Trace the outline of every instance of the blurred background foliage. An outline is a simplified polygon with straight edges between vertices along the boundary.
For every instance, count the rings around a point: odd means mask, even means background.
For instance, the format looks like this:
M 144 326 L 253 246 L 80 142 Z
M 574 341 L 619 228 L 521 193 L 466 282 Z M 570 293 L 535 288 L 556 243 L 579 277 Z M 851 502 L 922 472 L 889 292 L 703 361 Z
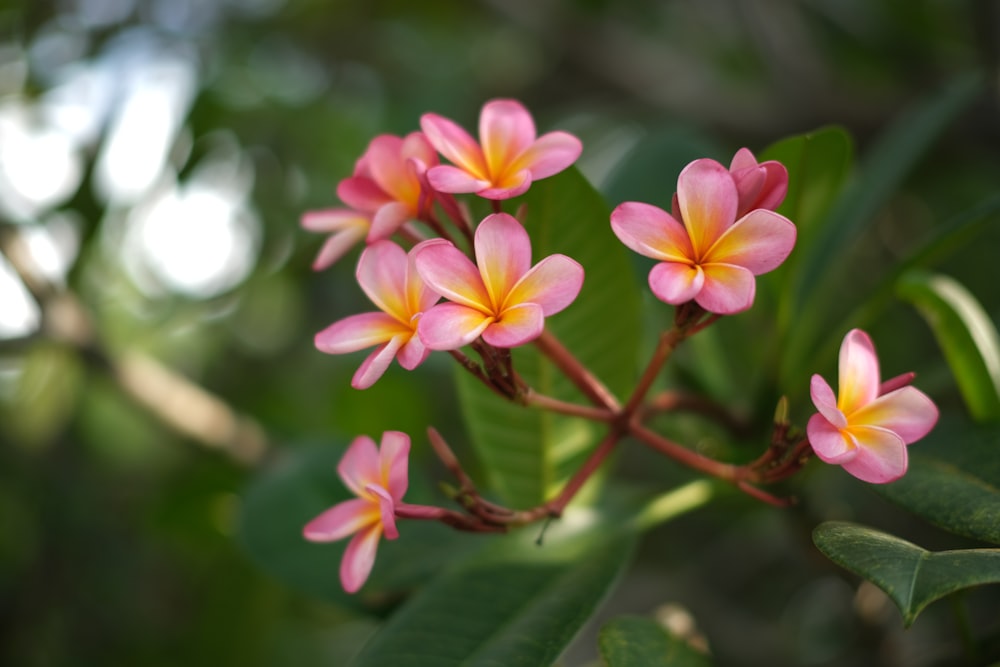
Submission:
M 482 102 L 494 96 L 515 96 L 533 110 L 540 129 L 566 128 L 585 140 L 580 167 L 614 204 L 632 198 L 667 206 L 680 167 L 698 156 L 727 159 L 741 145 L 759 151 L 777 139 L 834 123 L 848 129 L 861 156 L 873 138 L 914 103 L 967 72 L 982 72 L 987 84 L 881 211 L 855 250 L 859 262 L 883 263 L 906 252 L 914 235 L 996 193 L 1000 180 L 997 86 L 1000 10 L 989 0 L 674 0 L 1 0 L 0 5 L 0 663 L 9 665 L 342 664 L 374 627 L 374 621 L 291 592 L 261 573 L 240 553 L 233 536 L 242 491 L 254 469 L 290 449 L 398 429 L 414 434 L 418 459 L 427 455 L 421 435 L 428 424 L 462 440 L 447 357 L 434 357 L 416 374 L 393 368 L 373 389 L 358 393 L 347 384 L 360 358 L 323 356 L 312 347 L 312 334 L 342 316 L 368 308 L 347 260 L 322 275 L 308 268 L 321 240 L 298 229 L 302 210 L 336 205 L 334 189 L 374 135 L 415 131 L 420 113 L 433 110 L 472 127 Z M 694 620 L 721 664 L 916 665 L 948 663 L 960 642 L 946 603 L 930 608 L 907 633 L 884 595 L 846 576 L 812 549 L 808 533 L 820 519 L 860 517 L 934 549 L 956 546 L 955 539 L 921 524 L 837 470 L 811 468 L 794 490 L 804 502 L 781 512 L 734 496 L 647 536 L 636 564 L 606 608 Z M 892 306 L 872 329 L 887 369 L 922 371 L 921 386 L 947 408 L 963 410 L 928 329 L 909 307 Z M 995 224 L 939 267 L 974 292 L 994 322 L 1000 318 Z M 662 484 L 678 472 L 641 450 L 621 460 L 623 474 Z M 996 630 L 996 590 L 966 594 L 974 628 Z M 596 641 L 589 631 L 563 656 L 566 665 L 596 660 Z M 806 388 L 790 397 L 800 412 L 809 410 Z M 845 290 L 868 287 L 863 270 Z

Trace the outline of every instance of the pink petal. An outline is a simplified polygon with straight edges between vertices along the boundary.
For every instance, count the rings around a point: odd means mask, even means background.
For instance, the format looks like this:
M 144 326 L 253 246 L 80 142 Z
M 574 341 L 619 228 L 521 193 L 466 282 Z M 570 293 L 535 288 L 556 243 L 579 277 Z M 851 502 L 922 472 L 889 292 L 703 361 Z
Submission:
M 373 439 L 366 435 L 362 435 L 355 438 L 348 447 L 337 466 L 338 473 L 345 485 L 358 497 L 372 502 L 366 488 L 369 484 L 381 482 L 380 463 L 378 448 Z
M 381 206 L 394 200 L 370 178 L 355 176 L 340 181 L 337 188 L 338 197 L 351 207 L 369 213 L 374 213 Z
M 440 165 L 429 168 L 426 174 L 428 181 L 433 189 L 445 193 L 476 193 L 490 187 L 490 182 L 460 168 L 449 165 Z
M 750 271 L 740 266 L 720 263 L 712 263 L 702 266 L 705 276 L 704 286 L 695 298 L 696 302 L 710 312 L 722 315 L 734 314 L 748 309 L 752 306 L 755 295 L 755 278 Z
M 383 482 L 382 486 L 388 491 L 391 498 L 395 501 L 401 500 L 405 494 L 408 486 L 408 460 L 411 444 L 410 438 L 406 433 L 398 431 L 385 431 L 382 436 L 380 450 L 380 464 Z
M 394 337 L 386 343 L 376 348 L 364 361 L 352 377 L 351 386 L 356 389 L 361 390 L 369 388 L 385 373 L 400 348 L 412 335 L 411 330 Z
M 853 424 L 877 426 L 896 433 L 907 445 L 924 437 L 935 425 L 939 416 L 938 408 L 928 396 L 916 388 L 907 386 L 883 395 L 858 410 L 851 417 Z
M 489 175 L 494 182 L 505 174 L 513 161 L 530 147 L 536 138 L 536 129 L 530 113 L 516 100 L 497 99 L 486 103 L 481 112 L 479 122 L 479 135 Z
M 312 265 L 313 269 L 318 271 L 328 268 L 341 258 L 355 245 L 362 241 L 367 233 L 367 219 L 364 225 L 345 229 L 331 236 L 325 241 Z
M 766 161 L 760 165 L 765 171 L 765 180 L 757 201 L 752 203 L 752 207 L 774 210 L 780 206 L 787 194 L 789 178 L 787 168 L 778 161 Z
M 820 414 L 813 414 L 807 425 L 807 433 L 810 444 L 817 456 L 826 463 L 839 465 L 854 458 L 858 452 L 853 439 L 848 432 L 839 429 L 828 421 Z
M 664 262 L 655 265 L 651 270 L 648 277 L 649 286 L 656 297 L 669 304 L 676 305 L 687 302 L 693 299 L 700 293 L 704 286 L 705 276 L 701 267 L 684 263 L 670 262 Z
M 432 289 L 447 299 L 474 309 L 485 310 L 492 310 L 489 296 L 484 285 L 478 268 L 466 256 L 451 243 L 442 239 L 433 239 L 417 245 L 412 252 L 417 272 L 425 283 Z
M 845 337 L 839 352 L 839 379 L 838 406 L 853 424 L 852 413 L 877 399 L 880 383 L 879 364 L 872 341 L 865 331 L 853 328 Z
M 612 230 L 622 243 L 641 255 L 664 261 L 685 263 L 694 260 L 694 253 L 686 228 L 668 213 L 655 206 L 638 202 L 625 202 L 616 207 L 611 214 L 610 218 Z
M 379 309 L 395 318 L 403 325 L 408 325 L 411 315 L 407 308 L 407 273 L 409 266 L 409 257 L 401 247 L 391 241 L 383 240 L 369 245 L 360 256 L 356 272 L 356 277 L 360 286 L 367 296 Z
M 422 342 L 432 350 L 453 350 L 465 346 L 477 339 L 494 320 L 492 316 L 487 315 L 478 310 L 454 303 L 440 303 L 421 315 L 418 325 L 418 333 Z
M 379 208 L 372 219 L 371 227 L 366 240 L 370 243 L 382 239 L 388 239 L 406 222 L 415 216 L 415 210 L 403 202 L 390 202 Z
M 506 308 L 523 303 L 533 303 L 541 307 L 544 315 L 549 316 L 557 313 L 569 306 L 577 297 L 582 287 L 584 279 L 584 269 L 578 262 L 564 255 L 556 254 L 545 258 L 523 275 L 508 295 L 502 307 Z
M 402 157 L 403 140 L 399 137 L 387 134 L 375 137 L 370 143 L 368 149 L 368 164 L 374 181 L 383 191 L 398 201 L 415 201 L 419 191 L 419 185 L 412 171 L 408 160 Z
M 528 190 L 532 182 L 531 172 L 526 169 L 506 174 L 499 182 L 494 181 L 493 186 L 477 191 L 476 194 L 481 197 L 494 200 L 502 200 L 512 198 L 518 196 Z
M 526 169 L 531 172 L 532 180 L 538 180 L 551 176 L 564 170 L 574 163 L 579 157 L 582 152 L 582 143 L 577 137 L 565 132 L 558 131 L 548 133 L 542 136 L 516 159 L 510 169 L 515 170 Z
M 353 352 L 384 343 L 399 335 L 412 333 L 410 329 L 391 316 L 380 311 L 349 316 L 334 323 L 316 335 L 314 340 L 316 349 L 329 354 L 341 354 Z
M 342 559 L 340 569 L 340 575 L 342 586 L 347 593 L 354 593 L 360 589 L 368 577 L 374 564 L 378 543 L 382 533 L 381 523 L 377 523 L 370 528 L 359 533 L 349 542 Z
M 505 213 L 488 215 L 476 229 L 474 243 L 476 262 L 484 285 L 494 311 L 501 307 L 506 296 L 517 282 L 531 268 L 531 246 L 528 234 L 516 219 Z
M 810 388 L 811 397 L 814 404 L 822 416 L 836 429 L 842 429 L 846 427 L 848 423 L 846 418 L 837 406 L 836 396 L 828 383 L 819 374 L 814 374 L 811 379 Z
M 735 153 L 730 165 L 730 172 L 734 173 L 749 170 L 755 169 L 759 166 L 757 160 L 752 152 L 747 147 L 742 147 Z
M 362 228 L 367 229 L 370 220 L 369 216 L 357 210 L 342 208 L 307 211 L 301 218 L 301 226 L 308 231 L 324 233 L 356 228 Z
M 369 485 L 366 490 L 373 496 L 378 499 L 378 505 L 382 527 L 384 534 L 387 539 L 393 540 L 398 538 L 398 530 L 396 526 L 394 504 L 393 500 L 388 491 L 378 485 Z
M 704 263 L 716 262 L 741 266 L 758 275 L 769 272 L 781 264 L 791 252 L 796 240 L 796 229 L 793 223 L 783 216 L 768 210 L 757 209 L 743 217 L 725 231 L 703 258 Z
M 509 348 L 520 346 L 540 336 L 544 328 L 544 315 L 541 307 L 532 303 L 524 303 L 504 310 L 499 319 L 495 321 L 482 332 L 483 340 L 496 347 Z
M 468 173 L 472 178 L 489 181 L 489 173 L 487 169 L 482 150 L 473 138 L 460 126 L 448 119 L 432 113 L 427 113 L 422 116 L 420 120 L 421 127 L 427 139 L 436 150 L 462 170 Z M 429 175 L 438 168 L 434 167 L 427 171 Z M 432 185 L 437 188 L 432 178 Z
M 858 442 L 858 453 L 853 459 L 841 464 L 847 472 L 863 481 L 871 483 L 888 483 L 902 477 L 908 467 L 908 456 L 905 444 L 895 433 L 881 428 L 851 426 L 851 432 Z
M 407 305 L 407 311 L 411 317 L 411 322 L 415 327 L 414 317 L 433 306 L 440 298 L 439 294 L 428 286 L 418 273 L 415 260 L 414 247 L 408 255 L 408 260 L 405 289 Z
M 307 523 L 303 530 L 303 535 L 307 540 L 315 542 L 329 542 L 339 540 L 378 522 L 380 515 L 377 506 L 368 499 L 355 498 L 337 504 L 322 513 Z
M 397 353 L 396 358 L 401 367 L 407 370 L 413 370 L 423 362 L 429 356 L 430 351 L 421 340 L 418 335 L 412 335 L 406 343 L 401 347 Z
M 425 135 L 421 132 L 410 132 L 403 140 L 400 152 L 400 156 L 405 160 L 410 161 L 412 166 L 413 160 L 420 164 L 423 168 L 417 171 L 422 171 L 426 168 L 438 164 L 438 159 L 437 154 Z
M 696 254 L 700 258 L 735 220 L 738 201 L 736 187 L 728 170 L 716 161 L 708 159 L 699 159 L 689 164 L 679 175 L 677 189 L 678 201 L 684 224 L 688 231 Z

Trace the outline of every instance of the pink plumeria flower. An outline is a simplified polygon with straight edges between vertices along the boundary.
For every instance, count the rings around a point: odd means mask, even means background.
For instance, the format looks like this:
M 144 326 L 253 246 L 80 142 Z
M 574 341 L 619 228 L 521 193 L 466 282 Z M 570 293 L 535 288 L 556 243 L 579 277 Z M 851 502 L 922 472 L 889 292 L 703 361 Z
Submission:
M 439 162 L 437 154 L 421 132 L 413 132 L 403 138 L 388 134 L 375 137 L 357 163 L 354 175 L 340 182 L 337 189 L 338 195 L 346 204 L 371 216 L 372 224 L 366 240 L 370 242 L 391 237 L 406 221 L 425 218 L 433 202 L 433 192 L 426 183 L 425 171 Z
M 416 268 L 426 283 L 448 300 L 431 308 L 419 320 L 418 334 L 428 347 L 435 350 L 454 350 L 472 342 L 480 336 L 490 345 L 506 348 L 518 346 L 537 338 L 544 330 L 544 318 L 565 309 L 579 295 L 585 273 L 578 263 L 565 255 L 553 254 L 531 267 L 531 248 L 528 234 L 517 220 L 508 214 L 500 213 L 487 216 L 477 228 L 474 240 L 475 264 L 450 242 L 440 239 L 425 241 L 414 248 Z
M 319 350 L 332 354 L 350 353 L 373 346 L 377 346 L 353 376 L 351 384 L 356 389 L 368 388 L 381 377 L 395 357 L 406 370 L 412 370 L 425 360 L 429 352 L 415 332 L 422 312 L 431 307 L 440 297 L 424 283 L 416 271 L 411 257 L 399 246 L 391 241 L 384 240 L 375 242 L 366 248 L 359 259 L 356 275 L 361 288 L 380 311 L 353 315 L 334 323 L 316 335 L 315 344 Z
M 709 312 L 725 315 L 744 311 L 752 305 L 755 295 L 755 277 L 773 270 L 787 258 L 795 243 L 796 229 L 790 220 L 772 211 L 758 208 L 737 219 L 739 196 L 737 185 L 729 171 L 715 160 L 699 159 L 689 164 L 679 175 L 677 189 L 677 205 L 681 220 L 657 207 L 640 202 L 624 202 L 611 213 L 611 225 L 614 232 L 625 245 L 640 254 L 661 261 L 649 272 L 649 285 L 655 296 L 666 303 L 676 305 L 693 300 Z
M 890 381 L 880 386 L 879 364 L 872 341 L 865 332 L 855 328 L 847 334 L 840 349 L 839 364 L 839 390 L 836 396 L 828 383 L 820 375 L 813 375 L 810 388 L 812 400 L 819 412 L 811 417 L 807 425 L 807 432 L 812 448 L 820 459 L 828 463 L 840 465 L 853 476 L 870 483 L 886 483 L 898 479 L 906 472 L 908 463 L 907 445 L 922 438 L 933 428 L 938 418 L 938 409 L 929 397 L 912 386 L 899 386 L 900 382 Z
M 420 124 L 432 146 L 455 165 L 432 166 L 426 173 L 431 186 L 439 191 L 449 193 L 474 193 L 487 199 L 500 200 L 517 196 L 526 191 L 533 182 L 564 170 L 576 161 L 582 150 L 582 144 L 575 136 L 561 131 L 551 132 L 536 138 L 536 129 L 531 114 L 516 100 L 496 99 L 485 104 L 479 117 L 479 144 L 460 126 L 448 119 L 432 113 L 423 115 Z
M 313 269 L 317 271 L 323 270 L 331 266 L 357 244 L 364 240 L 368 235 L 371 227 L 371 215 L 356 210 L 344 208 L 334 208 L 306 212 L 301 219 L 301 224 L 304 229 L 313 232 L 330 234 L 329 238 L 325 241 L 312 265 Z
M 303 529 L 303 535 L 308 540 L 316 542 L 332 542 L 354 534 L 344 553 L 340 568 L 340 577 L 343 588 L 350 594 L 359 590 L 368 577 L 374 564 L 378 543 L 383 534 L 390 540 L 398 539 L 395 511 L 400 504 L 408 486 L 408 459 L 410 440 L 407 434 L 395 431 L 386 431 L 382 437 L 380 449 L 369 436 L 358 436 L 349 446 L 337 467 L 338 474 L 351 492 L 357 497 L 334 505 L 310 521 Z

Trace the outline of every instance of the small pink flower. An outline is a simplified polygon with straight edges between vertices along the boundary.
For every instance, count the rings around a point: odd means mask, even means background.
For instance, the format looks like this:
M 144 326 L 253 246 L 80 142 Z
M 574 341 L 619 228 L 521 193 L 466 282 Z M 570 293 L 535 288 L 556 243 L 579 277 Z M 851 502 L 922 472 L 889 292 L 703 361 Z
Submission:
M 675 305 L 693 300 L 710 312 L 724 315 L 741 312 L 752 305 L 755 294 L 755 276 L 771 271 L 785 260 L 795 244 L 796 228 L 786 217 L 769 210 L 756 209 L 737 219 L 739 196 L 737 185 L 729 171 L 719 163 L 709 159 L 700 159 L 689 164 L 679 175 L 677 189 L 677 207 L 680 219 L 655 206 L 636 202 L 624 202 L 611 213 L 611 225 L 614 232 L 625 245 L 640 254 L 660 261 L 649 273 L 649 284 L 654 294 L 664 302 Z
M 574 136 L 562 131 L 552 132 L 536 138 L 536 129 L 530 113 L 516 100 L 498 99 L 485 104 L 479 117 L 479 144 L 462 128 L 451 120 L 432 113 L 421 116 L 421 127 L 434 148 L 454 164 L 431 167 L 426 174 L 431 186 L 439 191 L 449 193 L 473 193 L 488 199 L 499 200 L 514 197 L 526 191 L 532 182 L 558 173 L 574 163 L 582 151 L 582 143 Z
M 301 218 L 302 227 L 308 231 L 332 234 L 325 242 L 313 263 L 312 268 L 317 271 L 323 270 L 331 266 L 356 244 L 362 241 L 368 236 L 371 226 L 371 215 L 354 210 L 342 208 L 307 211 Z
M 449 301 L 435 306 L 422 315 L 418 329 L 419 336 L 429 348 L 436 350 L 457 349 L 474 341 L 481 335 L 486 342 L 497 347 L 509 348 L 521 345 L 538 337 L 544 329 L 544 318 L 565 309 L 579 295 L 585 272 L 577 262 L 561 254 L 550 255 L 531 267 L 531 248 L 528 234 L 516 219 L 506 213 L 487 216 L 477 228 L 474 241 L 476 265 L 451 243 L 442 239 L 433 239 L 420 244 L 413 250 L 417 270 L 427 284 Z
M 807 425 L 807 432 L 811 446 L 821 460 L 841 466 L 850 474 L 866 482 L 885 483 L 898 479 L 907 471 L 907 445 L 924 437 L 938 421 L 938 409 L 930 398 L 916 388 L 891 381 L 880 387 L 879 364 L 872 341 L 865 332 L 855 328 L 847 334 L 840 349 L 839 366 L 839 391 L 836 397 L 828 383 L 820 375 L 813 375 L 810 388 L 812 400 L 819 412 L 811 417 Z M 903 383 L 913 376 L 902 376 Z
M 373 346 L 377 346 L 353 376 L 351 384 L 356 389 L 367 389 L 380 378 L 395 357 L 406 370 L 412 370 L 425 360 L 429 352 L 416 334 L 417 324 L 423 311 L 429 309 L 440 297 L 426 286 L 416 271 L 412 259 L 401 247 L 390 241 L 384 240 L 369 245 L 359 259 L 356 275 L 361 288 L 380 311 L 350 316 L 331 325 L 316 335 L 315 344 L 320 351 L 332 354 L 350 353 Z
M 337 467 L 338 474 L 356 498 L 338 503 L 313 519 L 304 527 L 303 534 L 307 540 L 315 542 L 337 541 L 353 534 L 341 560 L 340 575 L 343 588 L 349 593 L 354 593 L 364 584 L 373 566 L 380 537 L 384 534 L 386 539 L 393 540 L 398 538 L 395 513 L 408 487 L 408 456 L 410 448 L 410 437 L 402 432 L 386 431 L 382 437 L 380 450 L 369 436 L 359 436 L 351 443 Z

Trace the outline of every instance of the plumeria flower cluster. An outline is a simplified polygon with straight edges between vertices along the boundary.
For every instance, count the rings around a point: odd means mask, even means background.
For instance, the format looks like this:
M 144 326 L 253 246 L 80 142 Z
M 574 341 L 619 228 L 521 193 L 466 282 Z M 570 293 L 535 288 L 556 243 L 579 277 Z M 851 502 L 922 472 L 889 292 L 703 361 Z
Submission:
M 538 135 L 531 114 L 516 100 L 489 101 L 480 112 L 478 141 L 455 122 L 430 112 L 420 119 L 420 130 L 403 137 L 377 136 L 336 191 L 347 207 L 308 212 L 301 222 L 309 230 L 330 233 L 313 266 L 324 270 L 358 243 L 364 243 L 354 275 L 376 310 L 340 318 L 314 337 L 317 349 L 333 355 L 372 349 L 350 381 L 357 390 L 371 387 L 395 361 L 406 370 L 415 370 L 432 352 L 445 351 L 503 399 L 608 424 L 607 435 L 555 498 L 535 508 L 514 511 L 484 500 L 444 440 L 431 428 L 430 445 L 460 483 L 454 497 L 460 510 L 406 504 L 408 435 L 387 430 L 379 447 L 366 435 L 353 440 L 337 469 L 354 498 L 333 506 L 305 525 L 304 536 L 311 541 L 336 541 L 353 535 L 341 562 L 341 580 L 346 591 L 357 592 L 369 575 L 380 538 L 396 539 L 399 518 L 437 520 L 462 530 L 489 532 L 560 515 L 571 499 L 626 435 L 696 470 L 730 482 L 754 497 L 779 505 L 785 502 L 760 488 L 796 473 L 812 454 L 868 483 L 885 483 L 900 478 L 907 469 L 907 446 L 925 436 L 938 420 L 933 400 L 912 386 L 912 373 L 881 383 L 873 341 L 862 330 L 849 331 L 841 349 L 838 394 L 817 374 L 809 389 L 817 412 L 808 421 L 804 437 L 784 419 L 776 419 L 769 448 L 756 461 L 740 466 L 717 461 L 655 433 L 642 422 L 662 401 L 646 396 L 676 346 L 719 319 L 753 307 L 757 277 L 778 268 L 792 253 L 797 235 L 795 224 L 778 211 L 788 190 L 789 174 L 779 161 L 759 161 L 746 147 L 736 152 L 728 167 L 710 158 L 694 160 L 679 173 L 669 212 L 643 202 L 621 202 L 609 216 L 610 229 L 627 248 L 657 261 L 648 274 L 649 288 L 660 301 L 675 306 L 674 326 L 662 333 L 649 363 L 627 401 L 620 401 L 546 329 L 546 319 L 570 307 L 583 290 L 585 268 L 567 255 L 554 254 L 534 260 L 529 232 L 503 205 L 541 180 L 567 169 L 581 156 L 582 142 L 564 131 Z M 518 375 L 510 349 L 533 343 L 590 403 L 569 403 L 541 395 Z M 458 194 L 491 200 L 493 212 L 474 224 Z M 472 348 L 479 360 L 468 357 L 463 348 Z

